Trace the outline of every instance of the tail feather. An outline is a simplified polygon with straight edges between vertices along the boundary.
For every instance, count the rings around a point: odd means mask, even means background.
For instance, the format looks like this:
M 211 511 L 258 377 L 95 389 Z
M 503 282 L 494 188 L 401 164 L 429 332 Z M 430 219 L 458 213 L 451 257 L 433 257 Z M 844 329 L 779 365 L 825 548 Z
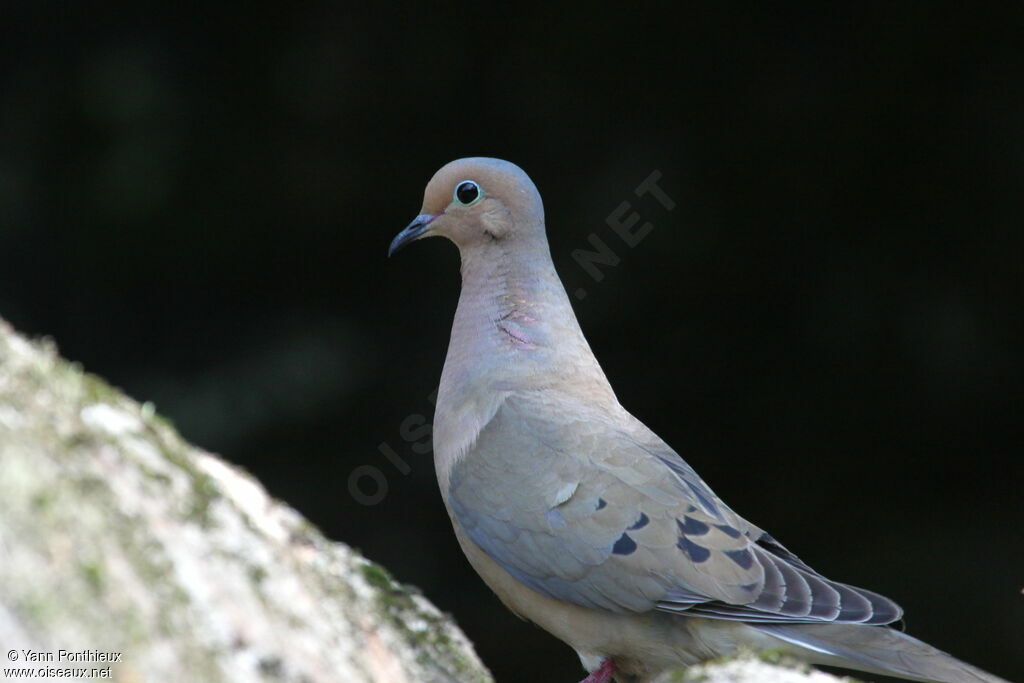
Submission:
M 908 635 L 888 627 L 853 624 L 774 624 L 770 625 L 750 625 L 755 629 L 803 650 L 804 658 L 814 663 L 835 666 L 918 681 L 937 683 L 1008 683 L 1003 679 L 987 673 Z

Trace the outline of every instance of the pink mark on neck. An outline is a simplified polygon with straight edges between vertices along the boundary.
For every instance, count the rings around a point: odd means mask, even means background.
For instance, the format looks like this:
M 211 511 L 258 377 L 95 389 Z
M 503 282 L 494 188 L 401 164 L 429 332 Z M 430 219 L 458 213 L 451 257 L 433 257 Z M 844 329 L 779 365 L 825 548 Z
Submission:
M 512 340 L 523 348 L 528 349 L 535 349 L 536 347 L 521 331 L 509 325 L 502 321 L 498 321 L 496 324 L 498 328 L 509 336 Z

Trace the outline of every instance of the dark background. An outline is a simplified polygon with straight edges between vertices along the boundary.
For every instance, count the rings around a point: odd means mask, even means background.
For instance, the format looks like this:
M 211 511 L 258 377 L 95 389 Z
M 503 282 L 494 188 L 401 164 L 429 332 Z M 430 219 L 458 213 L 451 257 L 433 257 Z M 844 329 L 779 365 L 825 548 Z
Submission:
M 1024 678 L 1021 431 L 1024 130 L 1023 6 L 951 8 L 940 3 L 761 8 L 728 3 L 678 10 L 545 7 L 480 3 L 455 8 L 322 3 L 243 5 L 33 2 L 6 5 L 0 102 L 0 313 L 24 333 L 53 336 L 64 354 L 171 417 L 187 438 L 244 466 L 333 537 L 360 548 L 456 617 L 500 680 L 573 681 L 582 675 L 573 652 L 508 614 L 472 573 L 456 545 L 436 487 L 431 459 L 403 438 L 403 420 L 430 411 L 459 287 L 456 250 L 437 239 L 385 260 L 386 244 L 419 210 L 424 185 L 438 167 L 459 156 L 488 155 L 512 159 L 530 173 L 545 198 L 552 254 L 569 291 L 586 290 L 577 306 L 585 331 L 623 403 L 677 449 L 734 508 L 767 529 L 826 575 L 892 595 L 906 608 L 909 632 L 1008 678 Z M 605 220 L 624 200 L 655 228 L 632 250 L 611 231 Z M 596 283 L 571 256 L 597 234 L 622 260 Z M 376 506 L 359 505 L 349 492 L 349 475 L 359 464 L 379 468 L 389 488 Z M 677 208 L 671 211 L 632 192 L 654 169 Z M 386 442 L 410 467 L 404 475 L 377 448 Z

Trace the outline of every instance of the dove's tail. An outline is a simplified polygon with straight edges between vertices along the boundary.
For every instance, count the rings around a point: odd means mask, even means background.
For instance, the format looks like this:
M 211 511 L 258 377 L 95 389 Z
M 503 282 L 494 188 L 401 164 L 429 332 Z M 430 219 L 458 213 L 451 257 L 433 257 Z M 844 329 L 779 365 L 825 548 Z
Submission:
M 786 625 L 772 624 L 768 625 L 750 625 L 758 630 L 802 649 L 803 658 L 813 663 L 841 667 L 917 681 L 949 683 L 1008 683 L 1003 679 L 987 673 L 904 633 L 889 627 L 851 624 L 798 624 Z

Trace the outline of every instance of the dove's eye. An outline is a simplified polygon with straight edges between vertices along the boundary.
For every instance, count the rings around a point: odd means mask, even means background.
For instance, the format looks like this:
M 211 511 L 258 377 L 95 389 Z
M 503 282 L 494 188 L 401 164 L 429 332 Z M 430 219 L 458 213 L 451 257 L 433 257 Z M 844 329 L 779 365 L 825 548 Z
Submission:
M 483 195 L 482 190 L 476 182 L 469 180 L 465 180 L 457 184 L 454 193 L 454 198 L 456 202 L 464 206 L 468 206 L 473 204 L 479 200 Z

